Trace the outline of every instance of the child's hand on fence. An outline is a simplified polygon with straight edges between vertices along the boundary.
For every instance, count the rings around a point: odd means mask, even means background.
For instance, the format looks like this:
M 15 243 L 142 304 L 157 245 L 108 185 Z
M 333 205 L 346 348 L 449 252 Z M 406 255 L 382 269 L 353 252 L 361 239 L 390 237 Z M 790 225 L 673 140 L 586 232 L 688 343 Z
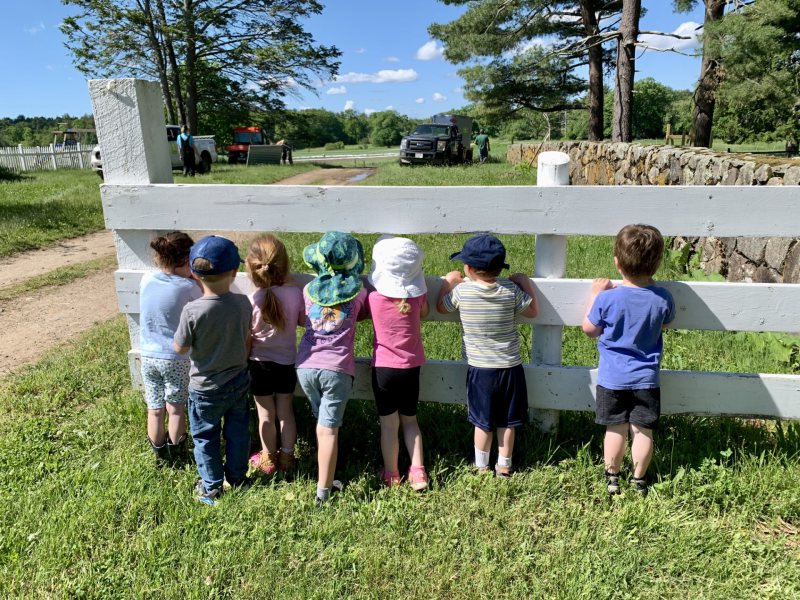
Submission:
M 526 285 L 530 280 L 529 276 L 522 273 L 515 273 L 509 276 L 509 280 L 524 290 Z
M 593 280 L 592 287 L 592 295 L 595 296 L 601 292 L 616 287 L 614 283 L 610 279 L 606 278 L 597 278 Z
M 451 288 L 463 282 L 464 280 L 463 276 L 460 271 L 451 271 L 445 275 L 444 279 L 450 284 Z

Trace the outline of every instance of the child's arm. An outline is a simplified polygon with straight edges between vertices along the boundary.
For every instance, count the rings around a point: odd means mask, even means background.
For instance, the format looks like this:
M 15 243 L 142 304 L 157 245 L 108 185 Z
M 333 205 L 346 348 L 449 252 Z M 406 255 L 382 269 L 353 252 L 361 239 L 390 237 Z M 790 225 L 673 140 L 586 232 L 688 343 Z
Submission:
M 423 300 L 420 306 L 420 318 L 423 319 L 428 316 L 429 312 L 429 308 L 427 296 L 426 294 L 424 297 L 423 295 Z
M 436 306 L 438 313 L 445 314 L 449 312 L 443 303 L 443 299 L 454 287 L 463 282 L 463 275 L 458 271 L 451 271 L 443 279 L 439 292 Z
M 527 275 L 520 273 L 515 273 L 508 278 L 532 299 L 530 303 L 519 315 L 528 318 L 535 318 L 538 314 L 539 307 L 535 288 L 531 279 Z
M 597 296 L 603 291 L 614 288 L 616 286 L 607 278 L 596 278 L 592 284 L 591 295 L 589 299 L 587 311 L 582 323 L 582 331 L 588 336 L 593 338 L 598 336 L 602 333 L 603 328 L 593 323 L 589 320 L 588 315 L 592 307 Z
M 185 354 L 190 351 L 190 347 L 188 346 L 180 346 L 177 342 L 173 341 L 173 348 L 177 353 L 181 354 Z

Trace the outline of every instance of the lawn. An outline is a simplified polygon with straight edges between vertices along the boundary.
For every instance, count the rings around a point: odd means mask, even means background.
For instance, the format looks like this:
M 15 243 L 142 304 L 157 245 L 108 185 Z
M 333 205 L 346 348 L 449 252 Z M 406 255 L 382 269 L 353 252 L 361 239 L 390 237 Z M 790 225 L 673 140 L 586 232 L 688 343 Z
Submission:
M 0 385 L 0 597 L 109 598 L 491 598 L 790 598 L 800 596 L 800 431 L 798 424 L 701 417 L 665 417 L 652 469 L 659 479 L 649 497 L 643 500 L 628 490 L 620 497 L 607 499 L 601 474 L 601 431 L 586 413 L 564 413 L 556 437 L 525 428 L 514 456 L 519 472 L 511 481 L 473 477 L 465 466 L 471 451 L 471 429 L 462 406 L 424 404 L 419 413 L 433 489 L 419 496 L 408 489 L 381 489 L 374 473 L 379 461 L 377 417 L 372 402 L 351 400 L 340 436 L 340 476 L 346 490 L 323 508 L 315 507 L 314 424 L 305 400 L 297 398 L 300 466 L 295 481 L 261 480 L 247 493 L 231 492 L 214 509 L 190 500 L 196 473 L 192 467 L 155 469 L 144 431 L 145 412 L 140 393 L 130 388 L 126 355 L 129 344 L 126 323 L 120 318 L 99 327 Z M 664 366 L 668 368 L 792 373 L 796 368 L 796 343 L 788 336 L 706 332 L 666 331 Z M 439 169 L 384 166 L 368 184 L 533 184 L 535 174 L 500 163 Z M 575 237 L 568 240 L 567 277 L 614 276 L 610 237 Z M 446 257 L 460 247 L 465 235 L 414 235 L 426 252 L 425 273 L 444 273 L 459 266 Z M 459 326 L 448 323 L 424 323 L 425 351 L 430 359 L 460 359 Z M 565 329 L 564 364 L 596 365 L 595 345 L 574 327 Z M 502 236 L 512 271 L 532 271 L 533 236 Z M 295 269 L 302 270 L 301 249 L 318 234 L 283 234 Z M 367 356 L 371 348 L 368 322 L 360 324 L 355 354 Z M 668 260 L 657 277 L 685 279 L 683 265 Z M 528 361 L 531 328 L 521 327 L 523 352 Z M 360 236 L 368 256 L 377 235 Z

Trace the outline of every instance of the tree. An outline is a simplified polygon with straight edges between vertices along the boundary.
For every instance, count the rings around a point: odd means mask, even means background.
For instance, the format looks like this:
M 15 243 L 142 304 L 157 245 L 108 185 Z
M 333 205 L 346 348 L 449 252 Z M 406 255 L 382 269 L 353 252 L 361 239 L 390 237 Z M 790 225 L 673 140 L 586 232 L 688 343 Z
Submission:
M 710 147 L 717 91 L 720 79 L 718 56 L 712 52 L 713 44 L 704 44 L 700 75 L 695 92 L 695 102 L 692 133 L 695 147 Z M 698 2 L 702 1 L 704 6 L 704 29 L 708 29 L 709 24 L 720 21 L 723 17 L 727 0 L 722 0 L 674 0 L 675 11 L 686 12 L 693 9 Z
M 361 143 L 369 137 L 370 128 L 368 119 L 365 115 L 358 113 L 351 109 L 345 111 L 341 114 L 342 128 L 346 138 L 346 141 L 352 144 L 357 144 Z
M 664 132 L 664 124 L 669 119 L 671 105 L 677 96 L 677 92 L 671 88 L 658 82 L 652 78 L 646 78 L 640 81 L 635 82 L 633 93 L 633 105 L 631 129 L 633 138 L 637 139 L 650 138 L 660 138 Z
M 717 56 L 721 75 L 717 100 L 726 120 L 726 138 L 750 139 L 768 136 L 794 139 L 800 132 L 800 16 L 800 0 L 758 0 L 757 2 L 739 5 L 722 19 L 708 26 L 704 39 L 713 56 Z
M 376 112 L 370 115 L 369 120 L 371 129 L 370 138 L 370 143 L 375 146 L 385 146 L 387 147 L 399 144 L 403 134 L 408 128 L 408 119 L 402 116 L 394 110 Z
M 66 4 L 81 9 L 79 13 L 64 20 L 60 29 L 67 37 L 66 46 L 72 53 L 76 67 L 85 74 L 96 77 L 141 76 L 158 78 L 172 119 L 176 109 L 190 126 L 197 132 L 199 104 L 209 95 L 204 86 L 204 73 L 209 69 L 227 83 L 224 88 L 248 92 L 233 98 L 236 110 L 255 111 L 275 110 L 283 107 L 283 98 L 298 87 L 313 89 L 314 77 L 333 77 L 338 71 L 340 51 L 334 46 L 318 45 L 301 24 L 306 18 L 322 12 L 322 5 L 314 0 L 172 0 L 61 0 Z
M 624 0 L 617 46 L 616 83 L 614 90 L 614 106 L 612 136 L 612 140 L 616 142 L 631 142 L 633 138 L 632 124 L 633 120 L 633 99 L 635 64 L 635 54 L 639 31 L 639 21 L 641 13 L 641 0 Z
M 562 77 L 585 65 L 589 67 L 587 106 L 589 113 L 589 140 L 602 140 L 603 122 L 603 63 L 608 57 L 601 44 L 609 39 L 608 28 L 612 22 L 622 5 L 621 1 L 603 0 L 554 1 L 546 0 L 524 0 L 513 2 L 506 0 L 486 0 L 482 2 L 467 0 L 441 0 L 446 4 L 467 5 L 468 9 L 461 17 L 449 23 L 430 25 L 429 31 L 433 37 L 445 42 L 445 57 L 453 63 L 462 63 L 476 58 L 493 57 L 493 69 L 499 72 L 504 65 L 508 72 L 514 71 L 514 55 L 523 54 L 526 48 L 540 44 L 543 37 L 555 39 L 549 51 L 552 56 L 564 59 Z M 552 72 L 547 78 L 552 77 L 555 62 L 548 62 L 541 67 Z M 541 66 L 530 63 L 531 70 L 535 73 Z M 563 105 L 568 98 L 562 96 L 556 101 Z M 527 79 L 535 79 L 538 75 L 528 75 Z

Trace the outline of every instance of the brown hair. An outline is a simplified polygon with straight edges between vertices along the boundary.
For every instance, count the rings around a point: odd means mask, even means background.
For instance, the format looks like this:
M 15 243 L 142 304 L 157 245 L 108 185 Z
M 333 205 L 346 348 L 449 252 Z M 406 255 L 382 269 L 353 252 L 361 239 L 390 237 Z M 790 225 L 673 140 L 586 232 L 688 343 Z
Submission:
M 395 304 L 397 308 L 398 312 L 404 315 L 408 314 L 411 309 L 410 303 L 404 298 L 398 300 Z
M 625 276 L 634 277 L 654 275 L 662 260 L 664 252 L 664 240 L 659 230 L 653 226 L 642 224 L 631 224 L 622 228 L 616 236 L 614 254 L 617 259 L 619 268 Z
M 260 307 L 262 318 L 265 322 L 279 330 L 283 329 L 285 324 L 284 317 L 280 301 L 271 288 L 285 283 L 289 270 L 289 263 L 287 251 L 282 241 L 272 234 L 266 234 L 252 240 L 245 263 L 251 278 L 256 287 L 266 289 L 263 305 Z
M 171 269 L 176 267 L 180 267 L 187 264 L 191 248 L 194 243 L 191 237 L 185 233 L 178 231 L 174 231 L 158 237 L 150 241 L 150 247 L 154 250 L 156 263 L 159 267 Z

